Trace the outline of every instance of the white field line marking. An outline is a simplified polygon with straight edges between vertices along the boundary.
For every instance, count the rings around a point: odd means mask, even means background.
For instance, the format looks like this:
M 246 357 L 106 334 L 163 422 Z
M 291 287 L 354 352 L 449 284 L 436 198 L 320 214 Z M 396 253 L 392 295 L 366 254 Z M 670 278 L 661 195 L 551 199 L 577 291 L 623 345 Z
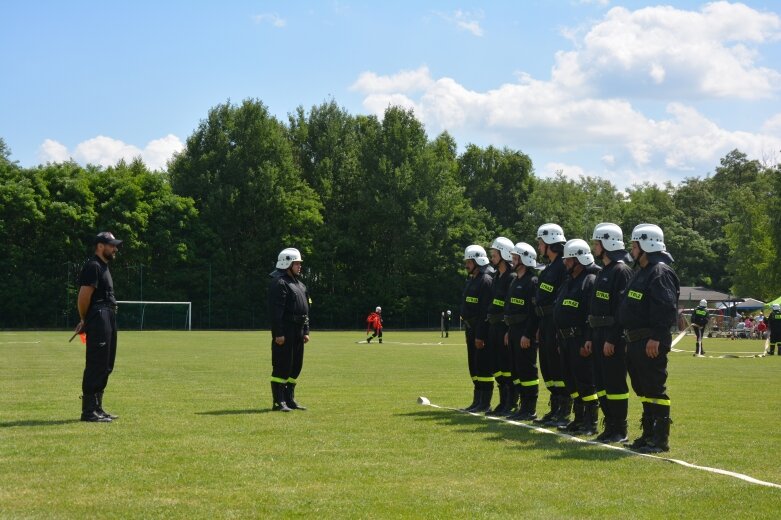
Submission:
M 0 342 L 0 344 L 37 344 L 41 342 L 39 341 L 2 341 L 4 342 Z
M 640 456 L 669 462 L 681 465 L 685 467 L 728 476 L 736 478 L 754 484 L 781 489 L 781 485 L 774 483 L 760 480 L 743 474 L 722 469 L 696 465 L 685 461 L 649 454 L 638 453 L 627 448 L 620 446 L 602 443 L 585 439 L 540 427 L 516 421 L 509 420 L 502 417 L 486 416 L 478 413 L 466 412 L 453 408 L 437 405 L 431 402 L 425 397 L 418 397 L 418 403 L 423 405 L 441 409 L 454 411 L 486 419 L 500 421 L 517 426 L 521 426 L 531 430 L 546 434 L 552 434 L 569 440 L 619 451 L 626 454 Z
M 436 342 L 420 343 L 406 342 L 384 341 L 382 345 L 390 344 L 401 345 L 410 345 L 423 346 L 442 345 L 445 343 L 441 342 Z M 356 341 L 357 344 L 367 344 L 367 340 L 362 340 L 360 341 Z M 370 344 L 375 345 L 379 345 L 379 342 L 374 341 Z
M 749 351 L 747 352 L 720 352 L 720 355 L 710 355 L 698 356 L 700 357 L 717 359 L 728 358 L 752 358 L 765 357 L 766 355 L 765 353 L 761 353 Z M 686 353 L 693 354 L 694 351 L 683 350 L 672 348 L 670 352 L 681 353 Z M 734 354 L 750 354 L 748 355 L 736 355 Z

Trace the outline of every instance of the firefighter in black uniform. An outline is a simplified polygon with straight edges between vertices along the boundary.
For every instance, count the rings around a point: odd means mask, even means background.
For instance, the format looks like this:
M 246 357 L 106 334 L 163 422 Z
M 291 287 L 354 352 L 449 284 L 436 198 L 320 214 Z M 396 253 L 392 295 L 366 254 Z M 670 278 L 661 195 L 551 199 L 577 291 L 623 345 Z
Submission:
M 709 313 L 707 309 L 707 301 L 702 299 L 692 313 L 692 327 L 694 330 L 696 338 L 696 350 L 694 354 L 695 357 L 699 357 L 704 356 L 703 338 L 705 329 L 710 319 Z
M 486 320 L 487 311 L 490 304 L 492 280 L 488 257 L 484 248 L 478 245 L 471 245 L 466 248 L 464 255 L 464 266 L 468 274 L 468 278 L 463 293 L 461 309 L 461 318 L 465 325 L 465 334 L 469 372 L 473 383 L 473 402 L 463 410 L 473 412 L 483 412 L 489 410 L 493 391 L 493 379 L 489 354 L 486 344 L 488 340 L 488 324 Z
M 442 337 L 449 338 L 449 333 L 450 325 L 452 314 L 451 310 L 447 310 L 442 312 Z
M 520 241 L 514 246 L 512 254 L 515 277 L 512 281 L 508 290 L 505 303 L 505 322 L 508 327 L 507 340 L 512 356 L 512 378 L 515 389 L 520 398 L 520 404 L 516 413 L 510 415 L 509 419 L 526 421 L 535 419 L 539 385 L 537 365 L 537 345 L 535 338 L 537 327 L 537 318 L 533 301 L 537 287 L 537 278 L 532 271 L 537 265 L 535 247 Z
M 276 266 L 276 271 L 272 272 L 268 293 L 269 312 L 271 317 L 272 351 L 272 364 L 271 387 L 273 402 L 272 410 L 289 412 L 295 409 L 303 410 L 307 409 L 295 400 L 295 387 L 303 366 L 304 346 L 309 340 L 309 306 L 311 302 L 307 288 L 300 280 L 302 258 L 300 252 L 294 248 L 286 248 L 280 252 Z
M 627 366 L 633 388 L 643 404 L 642 433 L 629 447 L 645 453 L 657 453 L 669 450 L 670 408 L 670 399 L 666 391 L 668 355 L 672 340 L 671 329 L 677 322 L 677 305 L 680 289 L 678 277 L 669 265 L 673 258 L 666 252 L 663 233 L 657 225 L 641 224 L 634 228 L 631 238 L 632 244 L 631 254 L 640 268 L 630 281 L 621 299 L 618 315 L 627 343 Z
M 574 434 L 593 435 L 597 433 L 598 397 L 594 379 L 594 359 L 590 341 L 591 332 L 588 323 L 589 310 L 595 278 L 599 268 L 595 265 L 593 256 L 587 243 L 581 239 L 571 239 L 564 245 L 563 262 L 569 276 L 558 292 L 554 308 L 554 320 L 560 341 L 561 358 L 565 383 L 571 397 L 574 401 L 574 419 L 566 425 L 559 425 L 560 429 Z
M 781 306 L 778 304 L 772 304 L 771 308 L 771 312 L 766 319 L 769 330 L 769 334 L 768 355 L 773 355 L 777 347 L 778 349 L 777 355 L 781 356 Z
M 592 330 L 591 340 L 595 358 L 595 377 L 600 404 L 605 420 L 605 430 L 595 439 L 601 442 L 623 442 L 627 440 L 628 392 L 626 362 L 626 344 L 623 337 L 623 331 L 617 319 L 617 311 L 620 297 L 633 274 L 632 268 L 627 264 L 633 260 L 625 249 L 622 230 L 618 225 L 611 223 L 600 223 L 595 228 L 592 236 L 594 256 L 602 260 L 604 267 L 596 279 L 590 310 L 589 323 Z
M 514 410 L 514 404 L 517 400 L 512 379 L 512 360 L 511 351 L 506 342 L 507 325 L 504 320 L 505 299 L 512 279 L 513 267 L 511 263 L 513 244 L 511 240 L 505 237 L 496 237 L 489 250 L 491 264 L 495 270 L 492 287 L 491 304 L 488 309 L 489 335 L 488 347 L 492 356 L 493 375 L 495 379 L 497 390 L 500 396 L 500 401 L 494 409 L 487 412 L 487 415 L 506 416 L 511 414 Z
M 74 332 L 86 332 L 86 360 L 82 384 L 82 408 L 81 421 L 90 422 L 110 422 L 118 417 L 104 411 L 102 407 L 103 394 L 115 363 L 117 344 L 117 334 L 116 317 L 117 302 L 114 294 L 113 281 L 108 264 L 115 259 L 118 247 L 123 241 L 116 239 L 111 232 L 101 232 L 95 238 L 95 254 L 83 266 L 78 279 L 79 290 L 77 304 L 81 319 Z
M 566 241 L 562 228 L 556 224 L 548 223 L 539 227 L 537 233 L 537 248 L 539 253 L 548 264 L 538 276 L 538 285 L 535 297 L 535 311 L 539 319 L 538 331 L 540 372 L 550 393 L 550 410 L 543 416 L 534 420 L 535 423 L 554 426 L 568 423 L 572 401 L 566 390 L 563 378 L 556 330 L 553 318 L 553 308 L 557 291 L 566 279 L 567 273 L 561 258 L 563 247 Z

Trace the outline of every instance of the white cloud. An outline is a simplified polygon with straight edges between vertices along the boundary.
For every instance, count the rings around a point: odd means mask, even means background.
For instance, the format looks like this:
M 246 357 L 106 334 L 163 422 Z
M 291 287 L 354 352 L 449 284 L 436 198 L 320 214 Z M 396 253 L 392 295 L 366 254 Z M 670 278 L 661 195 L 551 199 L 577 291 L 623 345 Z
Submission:
M 40 146 L 38 150 L 38 158 L 41 163 L 51 162 L 56 163 L 67 162 L 71 158 L 70 154 L 65 146 L 58 142 L 47 138 Z
M 82 164 L 92 164 L 106 167 L 114 165 L 120 160 L 131 161 L 139 156 L 151 170 L 161 170 L 166 168 L 168 160 L 176 153 L 182 150 L 184 146 L 180 139 L 172 133 L 160 139 L 150 141 L 143 150 L 119 140 L 104 136 L 98 136 L 78 144 L 72 154 L 63 144 L 47 138 L 39 148 L 39 161 L 44 162 L 62 162 L 72 159 Z
M 727 44 L 734 41 L 761 42 L 781 37 L 781 25 L 776 15 L 761 13 L 742 5 L 720 2 L 706 5 L 697 13 L 668 7 L 648 8 L 632 12 L 622 8 L 612 9 L 588 31 L 574 50 L 557 52 L 550 80 L 540 80 L 520 72 L 517 81 L 483 91 L 472 90 L 450 77 L 433 77 L 426 66 L 385 76 L 369 71 L 362 73 L 351 88 L 364 94 L 364 108 L 380 116 L 390 103 L 413 109 L 432 135 L 446 129 L 460 140 L 504 145 L 569 157 L 575 152 L 592 155 L 591 165 L 609 168 L 601 176 L 614 177 L 619 184 L 672 177 L 703 173 L 711 169 L 721 156 L 736 148 L 756 158 L 781 149 L 781 113 L 770 118 L 760 132 L 725 129 L 685 100 L 722 96 L 745 97 L 770 94 L 781 85 L 781 74 L 752 66 L 755 51 Z M 640 96 L 655 88 L 655 96 L 666 102 L 666 114 L 661 117 L 647 115 L 633 102 L 632 93 Z M 726 75 L 717 87 L 707 80 L 715 73 Z M 646 84 L 637 90 L 631 78 L 641 75 Z M 608 76 L 614 87 L 602 80 Z M 580 172 L 570 165 L 569 171 Z
M 570 165 L 558 162 L 550 162 L 545 164 L 543 172 L 538 172 L 544 177 L 551 177 L 558 172 L 560 172 L 567 178 L 575 180 L 588 175 L 582 167 L 575 165 Z
M 268 23 L 274 27 L 279 28 L 284 28 L 286 25 L 286 20 L 282 18 L 275 13 L 261 13 L 263 14 L 253 15 L 253 21 L 258 24 Z
M 459 10 L 458 10 L 451 14 L 447 13 L 435 13 L 442 19 L 454 25 L 460 29 L 468 32 L 477 37 L 482 37 L 484 32 L 478 20 L 483 17 L 483 13 L 480 11 L 475 13 Z
M 781 18 L 775 13 L 757 11 L 743 4 L 731 4 L 723 1 L 706 4 L 700 11 L 687 11 L 668 6 L 649 7 L 633 11 L 620 7 L 611 8 L 601 21 L 589 28 L 579 43 L 577 51 L 562 54 L 554 74 L 583 75 L 591 85 L 609 93 L 616 91 L 641 93 L 654 98 L 671 91 L 687 96 L 732 97 L 752 99 L 769 97 L 781 87 L 781 75 L 778 70 L 756 65 L 757 50 L 752 46 L 781 38 Z M 566 34 L 573 37 L 569 29 Z

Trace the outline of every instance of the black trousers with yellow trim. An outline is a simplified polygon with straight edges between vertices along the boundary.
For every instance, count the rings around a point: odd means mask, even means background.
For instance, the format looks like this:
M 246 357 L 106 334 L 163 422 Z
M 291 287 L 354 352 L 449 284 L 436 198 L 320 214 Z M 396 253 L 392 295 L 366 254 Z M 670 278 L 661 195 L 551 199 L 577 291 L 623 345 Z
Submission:
M 575 398 L 579 396 L 584 402 L 597 401 L 597 392 L 595 384 L 594 367 L 594 360 L 593 349 L 591 355 L 585 356 L 581 356 L 581 349 L 586 341 L 584 335 L 578 335 L 568 338 L 562 338 L 562 362 L 566 387 L 571 397 Z
M 566 390 L 562 372 L 562 364 L 559 349 L 557 336 L 552 315 L 548 315 L 540 318 L 540 322 L 539 329 L 540 333 L 539 356 L 540 371 L 546 386 L 552 395 L 559 395 L 563 396 L 569 394 Z
M 669 417 L 670 409 L 670 399 L 667 393 L 666 383 L 668 374 L 667 368 L 668 364 L 668 356 L 671 346 L 671 335 L 667 334 L 660 342 L 658 355 L 653 359 L 647 355 L 646 348 L 649 337 L 627 343 L 627 367 L 633 391 L 640 397 L 642 402 L 651 405 L 647 408 L 652 410 L 655 417 Z
M 521 348 L 520 343 L 526 324 L 509 325 L 509 340 L 512 359 L 512 367 L 511 372 L 513 381 L 519 391 L 519 394 L 524 397 L 537 397 L 539 392 L 539 385 L 537 361 L 537 355 L 538 347 L 534 337 L 530 338 L 530 346 L 525 349 Z

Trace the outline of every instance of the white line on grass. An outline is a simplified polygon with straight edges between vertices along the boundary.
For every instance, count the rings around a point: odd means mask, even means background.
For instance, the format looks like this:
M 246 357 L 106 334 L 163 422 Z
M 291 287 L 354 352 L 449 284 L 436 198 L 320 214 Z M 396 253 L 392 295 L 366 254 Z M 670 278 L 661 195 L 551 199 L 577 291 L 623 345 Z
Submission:
M 525 428 L 546 434 L 552 434 L 570 440 L 582 443 L 620 451 L 627 454 L 641 456 L 673 463 L 687 467 L 704 471 L 728 476 L 740 479 L 750 483 L 774 488 L 781 489 L 781 485 L 774 483 L 760 480 L 743 474 L 722 469 L 696 465 L 685 461 L 648 454 L 639 453 L 621 446 L 606 444 L 577 437 L 556 431 L 516 421 L 509 420 L 503 417 L 487 416 L 477 413 L 467 412 L 454 408 L 442 406 L 431 403 L 429 399 L 422 396 L 418 398 L 418 403 L 423 405 L 441 409 L 454 411 L 486 419 L 500 421 L 517 426 L 521 426 Z
M 37 344 L 41 342 L 39 341 L 2 341 L 4 342 L 0 342 L 0 344 Z
M 757 358 L 766 357 L 766 353 L 744 352 L 724 352 L 719 355 L 700 355 L 696 357 L 717 359 L 736 358 Z M 683 350 L 672 348 L 670 352 L 677 353 L 688 353 L 693 354 L 693 351 Z M 736 355 L 738 354 L 751 354 L 749 355 Z
M 383 341 L 382 345 L 390 344 L 401 345 L 427 346 L 432 346 L 441 345 L 445 344 L 443 342 L 439 342 L 433 343 L 434 342 L 423 343 L 405 342 Z M 362 340 L 360 341 L 356 341 L 356 344 L 367 344 L 367 340 Z M 375 342 L 371 344 L 379 345 L 380 343 Z

